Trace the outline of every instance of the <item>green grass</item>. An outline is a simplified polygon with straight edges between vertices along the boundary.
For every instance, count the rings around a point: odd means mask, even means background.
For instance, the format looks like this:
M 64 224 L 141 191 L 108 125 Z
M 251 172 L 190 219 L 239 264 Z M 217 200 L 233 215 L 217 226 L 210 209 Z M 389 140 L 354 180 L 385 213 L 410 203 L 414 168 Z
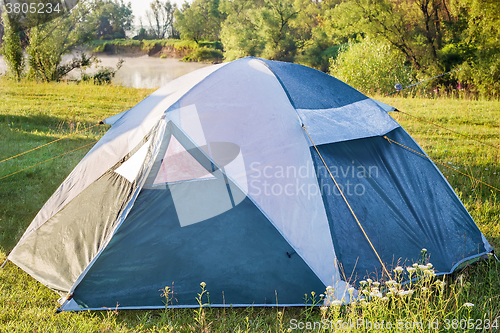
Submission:
M 226 309 L 171 309 L 160 311 L 108 311 L 55 314 L 58 296 L 37 282 L 10 262 L 0 272 L 0 332 L 266 332 L 282 332 L 294 327 L 291 323 L 324 321 L 329 327 L 338 320 L 345 322 L 362 319 L 370 323 L 425 322 L 424 328 L 414 327 L 405 331 L 417 331 L 428 332 L 428 322 L 440 321 L 440 330 L 444 332 L 445 319 L 450 320 L 450 332 L 461 331 L 452 327 L 453 319 L 493 320 L 500 316 L 500 264 L 492 260 L 470 266 L 446 279 L 445 287 L 431 277 L 423 279 L 415 285 L 402 287 L 395 285 L 398 290 L 413 290 L 413 295 L 389 296 L 387 300 L 375 296 L 373 302 L 363 302 L 342 307 L 334 305 L 328 308 L 292 308 L 264 309 L 260 308 Z M 0 160 L 54 140 L 92 125 L 109 116 L 132 107 L 152 91 L 110 86 L 96 86 L 88 84 L 40 84 L 0 80 Z M 11 177 L 0 180 L 0 262 L 4 260 L 40 208 L 89 149 L 85 148 Z M 450 165 L 500 188 L 499 150 L 475 142 L 402 114 L 392 113 L 434 160 Z M 402 110 L 472 136 L 477 139 L 495 145 L 499 145 L 500 102 L 442 98 L 435 99 L 380 97 L 381 100 Z M 497 193 L 445 168 L 440 168 L 458 193 L 484 234 L 495 247 L 500 246 L 500 204 L 497 199 Z M 23 156 L 0 164 L 0 177 L 99 139 L 107 131 L 107 126 L 99 126 Z M 363 289 L 376 294 L 372 284 Z M 467 301 L 476 305 L 471 308 L 464 307 Z M 378 331 L 364 328 L 358 331 Z M 475 332 L 490 330 L 469 330 Z

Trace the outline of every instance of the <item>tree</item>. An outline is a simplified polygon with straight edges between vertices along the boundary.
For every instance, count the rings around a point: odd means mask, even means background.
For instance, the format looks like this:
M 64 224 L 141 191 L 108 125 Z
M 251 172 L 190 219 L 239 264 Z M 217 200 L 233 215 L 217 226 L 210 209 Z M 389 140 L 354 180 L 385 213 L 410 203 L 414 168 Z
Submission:
M 150 28 L 150 32 L 153 37 L 157 39 L 162 39 L 172 37 L 176 35 L 176 32 L 174 26 L 174 14 L 177 9 L 176 3 L 173 4 L 168 0 L 166 2 L 162 2 L 159 0 L 154 0 L 150 5 L 151 10 L 148 10 L 146 13 Z
M 298 35 L 297 30 L 292 23 L 300 11 L 300 9 L 294 7 L 294 0 L 265 0 L 263 1 L 247 1 L 251 4 L 244 4 L 244 1 L 229 8 L 228 19 L 224 22 L 221 34 L 224 46 L 227 51 L 225 55 L 227 60 L 231 60 L 245 56 L 259 56 L 270 59 L 277 60 L 292 60 L 297 50 Z
M 335 27 L 337 34 L 347 37 L 357 34 L 365 35 L 387 41 L 395 48 L 402 52 L 415 68 L 428 75 L 442 72 L 443 68 L 440 63 L 439 52 L 443 47 L 447 32 L 444 28 L 447 22 L 452 22 L 455 18 L 451 16 L 449 0 L 353 0 L 341 4 L 328 13 L 331 25 Z
M 4 59 L 8 67 L 8 73 L 14 78 L 19 81 L 22 77 L 24 73 L 25 65 L 25 60 L 22 49 L 20 35 L 19 37 L 20 32 L 15 25 L 15 22 L 11 22 L 6 12 L 1 15 L 3 29 L 4 33 L 2 37 L 2 49 L 1 47 L 0 52 L 4 57 Z
M 108 0 L 102 0 L 97 10 L 91 15 L 97 16 L 98 24 L 96 35 L 96 39 L 107 40 L 122 38 L 126 38 L 126 32 L 131 31 L 134 18 L 132 11 L 130 2 L 125 4 L 123 0 L 118 1 Z
M 29 41 L 29 45 L 26 50 L 28 57 L 28 62 L 30 67 L 29 74 L 33 78 L 44 81 L 58 81 L 71 70 L 89 65 L 89 58 L 83 55 L 79 58 L 76 58 L 66 64 L 62 64 L 62 55 L 70 53 L 76 46 L 84 44 L 91 41 L 96 32 L 98 24 L 96 17 L 89 14 L 98 10 L 99 2 L 87 1 L 80 1 L 78 4 L 71 12 L 42 25 L 30 28 L 28 32 Z
M 182 39 L 193 40 L 197 43 L 202 40 L 219 41 L 222 23 L 226 18 L 223 12 L 220 11 L 219 6 L 220 4 L 219 0 L 195 0 L 191 5 L 186 2 L 183 4 L 182 8 L 175 11 L 175 26 L 179 31 Z
M 471 89 L 484 96 L 493 97 L 500 97 L 500 2 L 495 0 L 468 0 L 463 3 L 463 7 L 468 13 L 467 28 L 464 32 L 464 39 L 468 47 L 473 50 L 473 55 L 468 58 L 465 63 L 460 65 L 465 69 L 458 73 L 457 77 L 469 85 Z
M 263 1 L 249 0 L 234 0 L 225 2 L 222 9 L 227 17 L 222 25 L 221 34 L 221 40 L 224 46 L 224 55 L 226 60 L 230 61 L 247 56 L 260 56 L 265 46 L 265 42 L 259 38 L 256 24 L 253 19 L 253 13 L 261 6 Z
M 261 37 L 267 42 L 262 55 L 266 58 L 273 60 L 287 60 L 292 61 L 297 47 L 297 34 L 295 29 L 293 29 L 292 20 L 299 14 L 299 9 L 294 8 L 292 0 L 265 0 L 266 6 L 257 12 L 257 20 L 259 23 Z

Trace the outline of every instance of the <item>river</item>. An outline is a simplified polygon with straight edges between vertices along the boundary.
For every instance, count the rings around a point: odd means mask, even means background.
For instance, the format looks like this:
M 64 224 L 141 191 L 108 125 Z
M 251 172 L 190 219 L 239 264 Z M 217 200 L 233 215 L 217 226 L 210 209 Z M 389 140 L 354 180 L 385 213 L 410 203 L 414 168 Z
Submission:
M 135 57 L 126 56 L 122 57 L 118 56 L 99 55 L 98 58 L 102 61 L 98 66 L 109 67 L 115 67 L 121 57 L 125 60 L 122 67 L 117 73 L 113 82 L 114 84 L 137 88 L 158 88 L 179 77 L 190 72 L 208 65 L 194 62 L 184 62 L 170 58 L 162 59 L 154 57 L 150 57 L 147 55 Z M 6 67 L 3 57 L 0 57 L 0 73 L 5 73 Z M 70 78 L 75 78 L 80 77 L 81 70 L 75 70 L 70 73 Z M 96 71 L 96 68 L 85 70 L 88 74 Z

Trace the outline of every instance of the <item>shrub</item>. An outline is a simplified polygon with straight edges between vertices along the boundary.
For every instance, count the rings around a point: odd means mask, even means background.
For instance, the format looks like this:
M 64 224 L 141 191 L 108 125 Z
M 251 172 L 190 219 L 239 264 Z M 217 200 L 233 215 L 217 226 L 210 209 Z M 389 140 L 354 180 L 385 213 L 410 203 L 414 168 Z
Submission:
M 116 65 L 116 69 L 109 67 L 105 67 L 97 65 L 95 66 L 99 70 L 93 74 L 81 73 L 81 81 L 92 81 L 95 85 L 111 84 L 115 76 L 117 71 L 121 68 L 125 60 L 120 58 Z M 94 63 L 98 64 L 99 61 L 94 58 Z
M 221 62 L 223 58 L 223 54 L 221 50 L 209 48 L 207 47 L 198 47 L 200 48 L 196 48 L 194 52 L 193 52 L 189 55 L 183 58 L 183 61 L 187 61 L 208 62 L 212 62 L 217 63 Z
M 412 67 L 405 62 L 405 58 L 403 54 L 392 47 L 387 43 L 366 38 L 358 41 L 352 41 L 341 51 L 337 58 L 331 61 L 330 70 L 330 74 L 363 92 L 372 94 L 377 93 L 382 93 L 386 94 L 395 90 L 394 86 L 398 83 L 404 87 L 410 85 L 414 79 L 415 73 Z

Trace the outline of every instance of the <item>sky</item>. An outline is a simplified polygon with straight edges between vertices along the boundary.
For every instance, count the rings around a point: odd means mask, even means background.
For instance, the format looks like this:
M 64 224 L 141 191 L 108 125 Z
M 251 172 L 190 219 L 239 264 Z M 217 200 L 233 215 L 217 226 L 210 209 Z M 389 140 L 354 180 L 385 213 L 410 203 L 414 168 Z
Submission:
M 145 25 L 147 25 L 146 13 L 146 9 L 149 9 L 149 5 L 151 2 L 151 0 L 126 0 L 123 2 L 128 3 L 129 1 L 132 5 L 132 9 L 135 17 L 135 24 L 139 26 L 139 17 L 142 17 L 143 23 Z M 176 3 L 178 7 L 182 7 L 181 6 L 184 1 L 185 0 L 170 0 L 171 3 Z M 192 1 L 187 1 L 190 2 Z

